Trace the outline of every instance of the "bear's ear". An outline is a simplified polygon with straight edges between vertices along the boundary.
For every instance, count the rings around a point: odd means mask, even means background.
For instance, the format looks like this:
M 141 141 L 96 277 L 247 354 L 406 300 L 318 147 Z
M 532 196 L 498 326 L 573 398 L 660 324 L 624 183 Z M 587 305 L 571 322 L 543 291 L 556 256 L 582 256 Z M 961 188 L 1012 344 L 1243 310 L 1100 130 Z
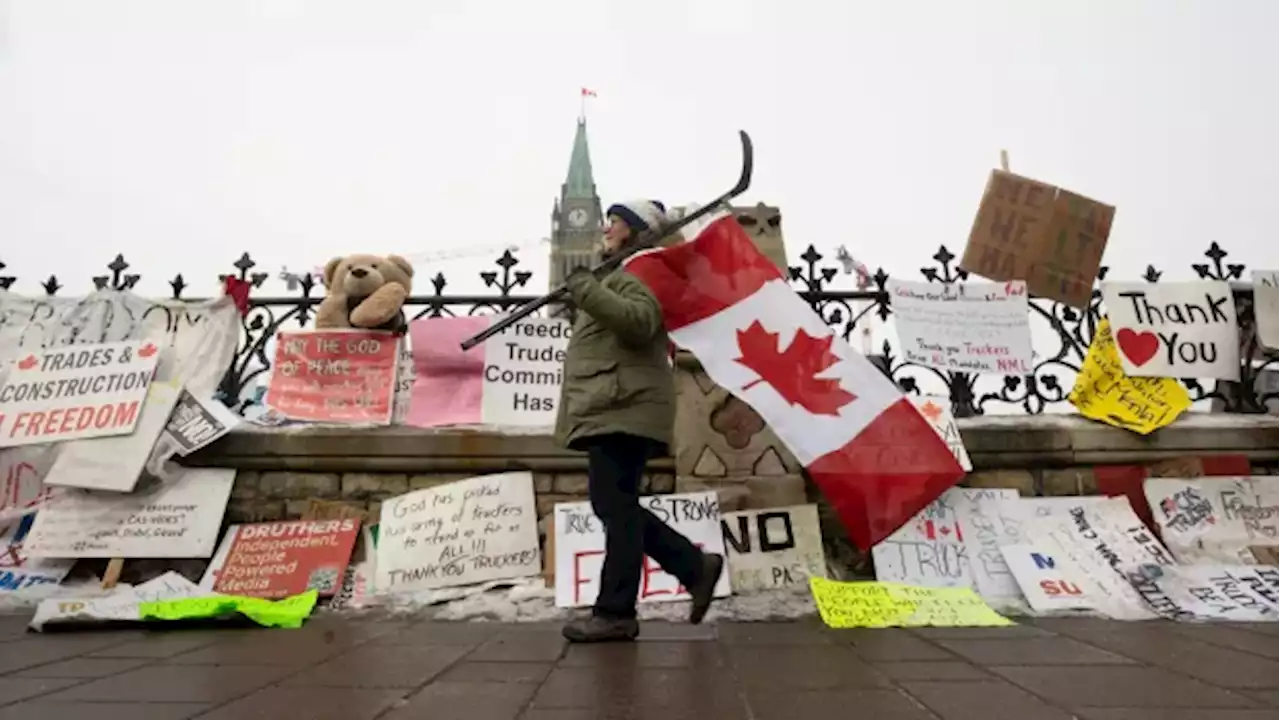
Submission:
M 393 254 L 386 256 L 386 259 L 397 266 L 404 271 L 407 276 L 412 277 L 414 273 L 412 265 L 404 258 L 398 255 Z
M 345 259 L 341 257 L 335 257 L 325 265 L 323 278 L 325 287 L 331 289 L 334 276 L 338 268 Z

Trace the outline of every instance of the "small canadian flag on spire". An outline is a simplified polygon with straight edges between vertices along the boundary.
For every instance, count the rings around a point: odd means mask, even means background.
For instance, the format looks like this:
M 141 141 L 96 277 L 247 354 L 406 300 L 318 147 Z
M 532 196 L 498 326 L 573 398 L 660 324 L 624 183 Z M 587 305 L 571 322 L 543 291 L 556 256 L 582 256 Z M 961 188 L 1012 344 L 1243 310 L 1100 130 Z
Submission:
M 583 98 L 590 97 L 596 97 L 597 93 L 593 90 L 583 87 L 581 90 L 581 95 Z

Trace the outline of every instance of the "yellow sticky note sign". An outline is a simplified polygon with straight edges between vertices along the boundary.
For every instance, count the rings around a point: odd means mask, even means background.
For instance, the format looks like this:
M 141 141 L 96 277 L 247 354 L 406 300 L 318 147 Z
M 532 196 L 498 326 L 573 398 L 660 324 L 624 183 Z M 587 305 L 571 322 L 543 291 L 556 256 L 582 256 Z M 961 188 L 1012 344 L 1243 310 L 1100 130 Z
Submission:
M 1170 424 L 1192 404 L 1189 395 L 1181 384 L 1172 378 L 1138 378 L 1125 375 L 1113 338 L 1108 318 L 1102 318 L 1068 400 L 1084 417 L 1145 435 Z
M 990 608 L 969 588 L 926 588 L 879 582 L 841 582 L 819 577 L 810 577 L 811 590 L 821 617 L 827 626 L 839 629 L 851 628 L 1008 626 L 1015 624 Z

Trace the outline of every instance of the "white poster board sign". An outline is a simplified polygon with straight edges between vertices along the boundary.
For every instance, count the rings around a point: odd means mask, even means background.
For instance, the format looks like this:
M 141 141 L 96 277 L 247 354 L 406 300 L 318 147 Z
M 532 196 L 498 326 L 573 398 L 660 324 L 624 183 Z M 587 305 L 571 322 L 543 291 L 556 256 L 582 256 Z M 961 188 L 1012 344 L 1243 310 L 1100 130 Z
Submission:
M 44 600 L 39 604 L 29 627 L 40 632 L 47 625 L 78 623 L 127 622 L 140 620 L 140 603 L 191 597 L 202 595 L 195 584 L 176 572 L 170 571 L 158 577 L 133 587 L 120 586 L 111 595 L 95 598 L 52 598 Z
M 396 383 L 393 399 L 392 425 L 404 425 L 411 404 L 413 383 L 416 376 L 416 371 L 411 346 L 411 336 L 406 334 L 401 337 L 398 352 Z
M 1096 610 L 1102 598 L 1095 597 L 1085 569 L 1078 567 L 1061 553 L 1058 546 L 1048 543 L 1007 545 L 1001 549 L 1007 564 L 1033 611 L 1040 614 L 1077 610 Z
M 1254 555 L 1250 547 L 1278 547 L 1280 528 L 1280 491 L 1276 476 L 1210 477 L 1189 479 L 1153 478 L 1144 481 L 1144 492 L 1165 544 L 1181 564 L 1253 564 Z
M 1238 327 L 1233 294 L 1229 283 L 1212 281 L 1150 283 L 1140 282 L 1104 282 L 1101 287 L 1118 353 L 1125 375 L 1136 377 L 1211 378 L 1238 380 L 1240 375 Z
M 0 449 L 0 524 L 18 521 L 27 514 L 43 505 L 52 491 L 43 483 L 56 455 L 56 446 L 29 445 L 20 447 Z
M 949 398 L 930 395 L 910 395 L 906 395 L 916 408 L 947 445 L 964 471 L 968 472 L 972 471 L 972 465 L 957 424 L 951 411 Z
M 128 434 L 133 431 L 160 355 L 160 347 L 149 341 L 131 341 L 29 351 L 15 359 L 4 383 L 0 387 L 0 447 L 7 447 Z
M 963 499 L 974 502 L 983 499 L 995 500 L 1016 499 L 1019 493 L 1012 489 L 989 489 L 951 488 L 886 539 L 872 548 L 877 580 L 927 587 L 975 587 L 975 582 L 964 528 L 956 512 L 956 506 Z
M 905 281 L 890 279 L 887 284 L 895 325 L 904 357 L 909 362 L 942 370 L 1010 375 L 1022 375 L 1032 371 L 1032 347 L 1026 286 L 1024 282 L 947 284 Z
M 957 493 L 952 496 L 954 511 L 961 527 L 975 589 L 985 602 L 998 611 L 1025 614 L 1029 609 L 1018 584 L 1008 566 L 1001 549 L 1007 545 L 1027 542 L 1023 515 L 1010 510 L 1010 503 L 1020 502 L 1006 495 L 994 496 L 977 493 L 967 494 Z
M 603 525 L 587 502 L 556 504 L 555 509 L 555 592 L 557 607 L 585 607 L 593 604 L 599 591 L 599 580 L 605 553 L 605 534 Z M 705 552 L 725 554 L 718 498 L 714 491 L 703 492 L 647 496 L 640 499 L 641 506 Z M 650 558 L 645 556 L 637 602 L 663 602 L 687 600 L 691 597 L 677 579 L 665 572 Z M 716 586 L 714 597 L 725 597 L 731 593 L 730 572 L 724 572 Z
M 1277 613 L 1277 593 L 1280 586 L 1280 576 L 1275 567 L 1235 565 L 1208 565 L 1180 566 L 1145 568 L 1145 573 L 1135 573 L 1133 583 L 1159 612 L 1170 619 L 1195 621 L 1216 620 L 1257 622 L 1275 621 L 1280 617 Z
M 29 595 L 38 593 L 60 583 L 73 566 L 75 560 L 58 560 L 30 557 L 23 548 L 23 543 L 32 519 L 27 518 L 0 531 L 0 596 Z
M 139 413 L 140 417 L 133 434 L 85 439 L 64 443 L 58 447 L 56 457 L 45 479 L 46 485 L 118 492 L 128 492 L 133 490 L 149 459 L 180 395 L 181 387 L 172 383 L 152 382 Z
M 380 591 L 392 593 L 439 588 L 540 575 L 541 565 L 532 472 L 514 472 L 476 477 L 401 495 L 383 502 L 380 515 L 376 584 Z
M 1251 273 L 1254 285 L 1254 314 L 1258 339 L 1264 347 L 1274 349 L 1280 346 L 1280 283 L 1277 270 L 1263 271 L 1256 270 Z
M 827 577 L 826 565 L 816 504 L 724 513 L 720 522 L 726 551 L 726 560 L 734 592 L 741 594 L 765 590 L 809 588 L 808 577 Z
M 486 342 L 482 402 L 483 424 L 506 426 L 549 427 L 555 425 L 557 404 L 562 380 L 561 373 L 571 331 L 570 324 L 566 320 L 543 318 L 526 318 Z
M 39 557 L 68 558 L 208 558 L 213 551 L 236 471 L 232 469 L 190 468 L 177 480 L 127 494 L 77 490 L 63 491 L 54 496 L 38 514 L 24 545 L 28 554 Z
M 242 331 L 241 318 L 232 299 L 228 297 L 202 302 L 145 299 L 130 292 L 103 290 L 81 297 L 31 297 L 0 291 L 0 361 L 44 348 L 117 342 L 129 340 L 147 340 L 174 351 L 175 377 L 194 393 L 212 396 L 233 358 Z

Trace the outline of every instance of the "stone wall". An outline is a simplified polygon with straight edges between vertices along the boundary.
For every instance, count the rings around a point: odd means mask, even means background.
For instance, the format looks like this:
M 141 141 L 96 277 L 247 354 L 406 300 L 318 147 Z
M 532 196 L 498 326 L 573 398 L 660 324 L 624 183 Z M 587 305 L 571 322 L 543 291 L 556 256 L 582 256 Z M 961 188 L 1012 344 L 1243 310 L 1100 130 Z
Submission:
M 231 467 L 239 470 L 227 514 L 228 523 L 298 518 L 312 498 L 340 502 L 364 509 L 375 519 L 384 498 L 480 474 L 527 469 L 533 473 L 540 519 L 557 503 L 586 500 L 585 456 L 557 448 L 549 436 L 535 435 L 514 436 L 462 431 L 442 432 L 409 428 L 262 428 L 245 426 L 187 460 L 192 465 Z M 964 481 L 966 486 L 1013 488 L 1025 496 L 1096 495 L 1098 466 L 1150 466 L 1150 475 L 1200 475 L 1192 458 L 1204 456 L 1244 456 L 1255 474 L 1277 473 L 1277 423 L 1275 417 L 1190 413 L 1173 426 L 1144 437 L 1071 416 L 977 417 L 958 421 L 975 469 Z M 673 457 L 654 460 L 645 481 L 644 492 L 667 493 L 713 488 L 719 492 L 725 510 L 819 502 L 830 561 L 854 574 L 867 572 L 864 556 L 850 548 L 837 523 L 772 433 L 712 388 L 701 405 L 682 401 L 682 412 L 700 407 L 731 417 L 717 423 L 727 431 L 698 434 L 686 427 Z M 704 444 L 696 453 L 689 450 L 691 439 Z

